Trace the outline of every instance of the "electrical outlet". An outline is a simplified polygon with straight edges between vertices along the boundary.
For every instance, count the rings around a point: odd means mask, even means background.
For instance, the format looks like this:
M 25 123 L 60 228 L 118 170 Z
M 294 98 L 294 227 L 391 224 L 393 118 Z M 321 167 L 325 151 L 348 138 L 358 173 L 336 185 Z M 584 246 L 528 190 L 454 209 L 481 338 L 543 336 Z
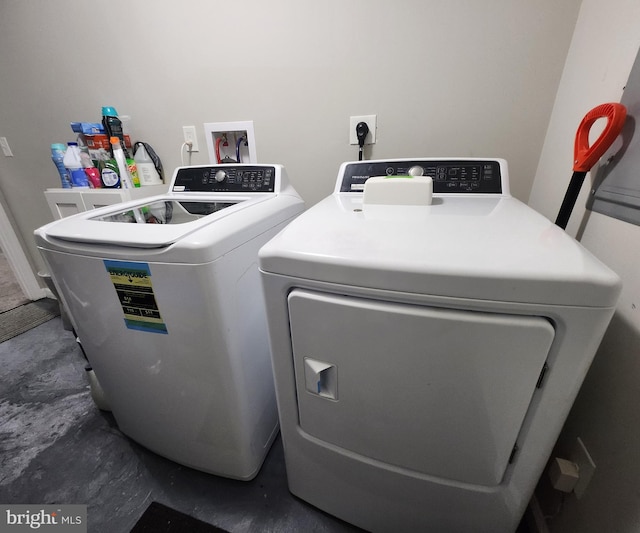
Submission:
M 365 145 L 374 144 L 376 143 L 376 115 L 368 115 L 364 116 L 351 116 L 350 119 L 349 133 L 350 145 L 359 145 L 356 133 L 356 127 L 359 122 L 366 122 L 370 130 L 365 139 Z
M 191 147 L 190 152 L 199 152 L 198 141 L 197 139 L 196 128 L 195 126 L 183 126 L 183 133 L 185 142 L 191 142 Z
M 0 137 L 0 148 L 1 146 L 3 152 L 6 157 L 13 157 L 13 154 L 11 150 L 6 137 Z
M 578 466 L 578 472 L 579 478 L 573 490 L 577 499 L 580 499 L 583 495 L 595 471 L 596 466 L 593 460 L 581 439 L 577 438 L 573 449 L 570 454 L 569 459 Z

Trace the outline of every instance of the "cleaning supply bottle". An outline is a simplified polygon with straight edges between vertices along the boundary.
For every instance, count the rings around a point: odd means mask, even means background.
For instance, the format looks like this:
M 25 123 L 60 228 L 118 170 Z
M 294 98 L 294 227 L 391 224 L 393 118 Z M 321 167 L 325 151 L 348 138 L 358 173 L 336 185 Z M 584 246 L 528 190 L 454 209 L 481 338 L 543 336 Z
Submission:
M 102 185 L 100 175 L 100 171 L 95 167 L 90 155 L 86 152 L 81 151 L 80 156 L 81 162 L 90 185 L 90 187 L 95 188 L 101 188 Z
M 163 183 L 150 156 L 147 152 L 143 144 L 140 143 L 134 154 L 134 158 L 137 168 L 141 186 L 159 185 Z
M 98 161 L 98 169 L 100 173 L 100 179 L 104 188 L 121 188 L 121 184 L 116 161 L 113 159 L 106 158 Z
M 141 184 L 138 171 L 136 162 L 133 158 L 126 156 L 126 161 L 127 165 L 132 181 L 134 187 L 139 188 Z
M 133 188 L 133 183 L 126 161 L 125 156 L 117 136 L 112 136 L 110 141 L 114 156 L 118 166 L 122 188 L 129 189 Z M 132 208 L 132 212 L 135 218 L 136 223 L 146 223 L 144 212 L 139 208 Z
M 121 145 L 120 140 L 117 136 L 112 136 L 110 140 L 112 151 L 117 164 L 122 189 L 130 189 L 134 187 L 133 183 L 127 164 L 124 152 Z
M 67 169 L 70 175 L 73 188 L 74 187 L 89 187 L 89 183 L 81 163 L 80 152 L 77 142 L 68 142 L 66 151 L 63 160 L 65 168 Z
M 67 170 L 64 165 L 64 157 L 66 149 L 65 145 L 61 143 L 52 143 L 51 146 L 51 156 L 52 160 L 56 166 L 60 176 L 61 184 L 62 188 L 71 188 L 72 186 L 70 174 Z
M 128 156 L 126 150 L 123 130 L 122 123 L 118 117 L 114 107 L 104 106 L 106 107 L 102 107 L 102 123 L 108 138 L 115 136 L 119 138 L 120 144 L 127 158 Z

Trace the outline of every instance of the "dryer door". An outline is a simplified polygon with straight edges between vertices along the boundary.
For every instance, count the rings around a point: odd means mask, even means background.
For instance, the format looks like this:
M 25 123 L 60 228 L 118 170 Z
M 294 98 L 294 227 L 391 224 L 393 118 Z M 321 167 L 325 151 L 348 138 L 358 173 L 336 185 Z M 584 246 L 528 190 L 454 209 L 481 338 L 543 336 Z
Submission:
M 296 289 L 288 297 L 300 426 L 305 432 L 321 440 L 384 463 L 447 479 L 489 486 L 500 484 L 554 336 L 553 326 L 544 318 L 435 308 L 319 293 Z

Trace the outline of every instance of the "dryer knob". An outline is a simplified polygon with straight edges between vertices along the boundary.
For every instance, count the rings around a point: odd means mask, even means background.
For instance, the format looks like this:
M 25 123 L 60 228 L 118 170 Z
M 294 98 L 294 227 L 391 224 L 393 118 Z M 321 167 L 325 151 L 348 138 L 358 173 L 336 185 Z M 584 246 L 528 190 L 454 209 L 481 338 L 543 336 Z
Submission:
M 424 174 L 424 168 L 416 165 L 417 166 L 413 166 L 409 169 L 408 174 L 412 176 L 423 176 Z
M 214 179 L 215 177 L 216 182 L 220 182 L 225 181 L 225 180 L 227 177 L 227 172 L 223 170 L 218 170 L 215 174 Z

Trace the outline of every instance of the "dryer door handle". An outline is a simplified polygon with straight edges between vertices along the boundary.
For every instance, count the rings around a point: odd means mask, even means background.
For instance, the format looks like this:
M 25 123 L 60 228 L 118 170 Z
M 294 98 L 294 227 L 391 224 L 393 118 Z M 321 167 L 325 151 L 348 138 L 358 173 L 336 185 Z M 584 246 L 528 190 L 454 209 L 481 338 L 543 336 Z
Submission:
M 304 358 L 304 363 L 305 385 L 307 391 L 315 395 L 335 400 L 337 400 L 337 367 L 333 364 L 309 358 Z

